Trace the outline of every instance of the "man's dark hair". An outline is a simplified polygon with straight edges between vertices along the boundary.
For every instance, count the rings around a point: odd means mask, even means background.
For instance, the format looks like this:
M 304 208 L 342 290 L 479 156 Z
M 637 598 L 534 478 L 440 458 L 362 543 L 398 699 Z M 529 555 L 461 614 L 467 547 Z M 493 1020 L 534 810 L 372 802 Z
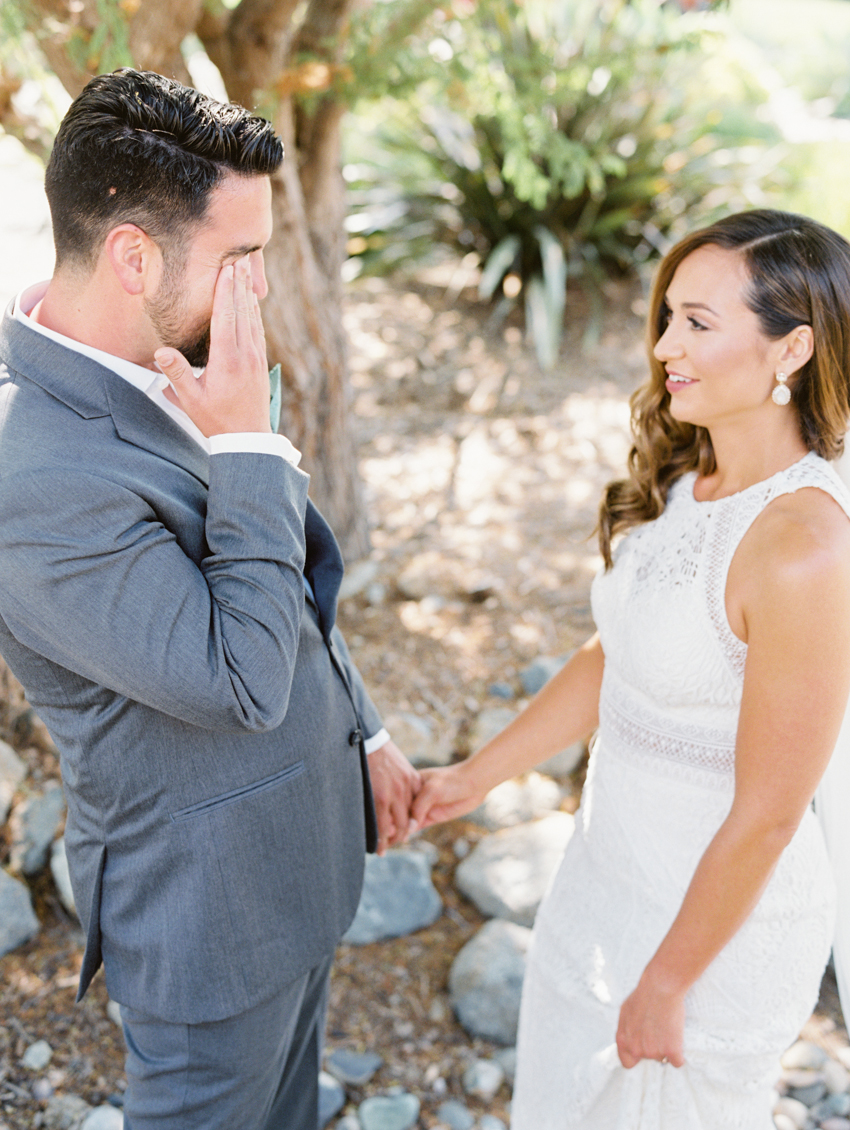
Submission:
M 123 69 L 93 78 L 69 108 L 58 132 L 47 168 L 45 185 L 52 218 L 57 267 L 70 263 L 92 270 L 108 232 L 120 223 L 134 223 L 155 241 L 165 256 L 181 258 L 188 232 L 204 218 L 212 190 L 228 170 L 244 175 L 268 175 L 277 170 L 283 159 L 283 146 L 269 122 L 233 104 L 221 103 L 157 73 Z

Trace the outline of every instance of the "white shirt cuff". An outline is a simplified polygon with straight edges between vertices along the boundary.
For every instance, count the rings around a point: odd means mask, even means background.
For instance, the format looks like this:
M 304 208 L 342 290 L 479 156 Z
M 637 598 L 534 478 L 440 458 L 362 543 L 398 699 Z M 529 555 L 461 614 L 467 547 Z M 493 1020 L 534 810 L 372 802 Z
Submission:
M 229 453 L 256 453 L 277 455 L 297 467 L 302 455 L 285 436 L 279 434 L 247 432 L 249 433 L 227 433 L 209 437 L 210 455 Z
M 364 748 L 367 755 L 379 749 L 390 740 L 390 735 L 386 729 L 382 728 L 378 733 L 364 741 Z

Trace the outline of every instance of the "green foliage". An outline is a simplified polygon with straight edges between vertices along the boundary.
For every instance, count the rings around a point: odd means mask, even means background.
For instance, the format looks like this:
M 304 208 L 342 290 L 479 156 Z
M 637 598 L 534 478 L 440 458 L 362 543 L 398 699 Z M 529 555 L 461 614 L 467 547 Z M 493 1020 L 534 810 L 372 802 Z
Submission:
M 709 12 L 683 14 L 677 4 L 651 0 L 453 0 L 437 9 L 420 36 L 396 54 L 394 64 L 416 95 L 402 100 L 385 98 L 370 120 L 374 133 L 358 132 L 359 149 L 347 171 L 359 210 L 352 218 L 353 249 L 360 254 L 363 269 L 381 269 L 439 239 L 478 256 L 483 267 L 481 296 L 493 296 L 506 275 L 518 301 L 522 299 L 542 364 L 554 363 L 564 310 L 565 277 L 599 282 L 609 270 L 627 270 L 653 256 L 694 222 L 758 200 L 755 182 L 772 176 L 778 136 L 752 112 L 766 97 L 756 81 L 727 53 L 724 18 Z M 397 5 L 387 0 L 377 5 L 388 21 Z

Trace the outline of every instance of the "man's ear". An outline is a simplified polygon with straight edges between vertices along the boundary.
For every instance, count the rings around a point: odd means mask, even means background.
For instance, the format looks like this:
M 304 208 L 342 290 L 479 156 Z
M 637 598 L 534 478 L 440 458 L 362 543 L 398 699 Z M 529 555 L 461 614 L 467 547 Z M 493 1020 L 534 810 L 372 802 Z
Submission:
M 157 285 L 162 264 L 161 253 L 156 243 L 139 227 L 129 222 L 113 228 L 107 235 L 104 246 L 104 252 L 119 283 L 128 294 L 139 295 L 146 293 L 150 287 Z
M 781 367 L 790 375 L 802 368 L 812 356 L 814 351 L 813 331 L 810 325 L 799 325 L 784 338 L 780 362 Z

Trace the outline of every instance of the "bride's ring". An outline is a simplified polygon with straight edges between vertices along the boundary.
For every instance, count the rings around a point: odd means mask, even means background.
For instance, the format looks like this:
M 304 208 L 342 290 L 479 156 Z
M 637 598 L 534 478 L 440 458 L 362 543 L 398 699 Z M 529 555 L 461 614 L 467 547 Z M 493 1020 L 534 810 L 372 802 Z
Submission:
M 660 1063 L 664 1065 L 668 1064 L 668 1059 L 665 1055 L 660 1061 Z

